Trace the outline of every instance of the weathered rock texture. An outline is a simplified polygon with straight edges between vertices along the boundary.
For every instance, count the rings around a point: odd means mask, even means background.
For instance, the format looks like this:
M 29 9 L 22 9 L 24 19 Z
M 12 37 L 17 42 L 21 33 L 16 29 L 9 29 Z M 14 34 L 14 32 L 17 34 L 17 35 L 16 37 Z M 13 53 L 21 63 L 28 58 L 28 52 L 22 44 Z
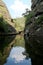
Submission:
M 29 40 L 30 44 L 28 43 L 30 46 L 32 50 L 31 50 L 33 54 L 35 53 L 37 55 L 43 56 L 43 51 L 42 53 L 43 49 L 43 0 L 32 0 L 32 10 L 29 14 L 28 16 L 31 14 L 32 16 L 31 12 L 32 14 L 33 12 L 33 16 L 28 19 L 28 23 L 26 25 L 25 29 L 25 33 L 26 35 L 24 36 L 28 36 L 27 37 Z M 30 22 L 32 23 L 29 23 Z M 29 37 L 30 38 L 28 38 L 28 37 Z
M 42 35 L 43 36 L 42 32 L 43 33 L 43 30 L 42 30 L 43 29 L 43 0 L 32 0 L 32 10 L 34 12 L 34 18 L 33 19 L 34 19 L 34 26 L 33 26 L 33 30 L 35 30 L 35 33 L 36 35 Z M 42 30 L 42 31 L 41 30 Z
M 5 21 L 7 21 L 8 24 L 10 24 L 8 25 L 9 26 L 10 32 L 11 30 L 14 31 L 14 23 L 12 22 L 11 17 L 8 10 L 5 4 L 2 0 L 0 0 L 0 16 L 3 16 L 4 19 L 5 19 Z M 13 30 L 12 29 L 13 29 Z
M 27 21 L 28 23 L 26 25 L 27 29 L 29 30 L 30 34 L 33 34 L 40 35 L 37 33 L 41 32 L 40 34 L 42 34 L 41 30 L 42 28 L 43 30 L 43 1 L 41 0 L 32 0 L 32 7 L 31 5 L 32 10 L 29 14 L 29 15 L 27 16 L 32 15 L 29 19 L 29 16 Z M 32 13 L 34 14 L 31 14 Z M 28 26 L 29 27 L 27 27 L 27 26 Z
M 0 0 L 0 15 L 1 13 L 3 17 L 9 22 L 11 22 L 11 18 L 9 14 L 9 10 L 8 12 L 7 8 L 2 0 Z

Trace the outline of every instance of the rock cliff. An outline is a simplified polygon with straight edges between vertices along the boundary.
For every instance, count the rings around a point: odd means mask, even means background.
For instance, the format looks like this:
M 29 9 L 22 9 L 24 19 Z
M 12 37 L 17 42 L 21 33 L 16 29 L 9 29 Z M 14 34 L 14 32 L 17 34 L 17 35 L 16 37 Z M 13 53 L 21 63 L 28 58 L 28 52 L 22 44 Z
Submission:
M 2 16 L 3 17 L 6 22 L 7 20 L 8 25 L 8 29 L 11 31 L 15 31 L 14 27 L 14 23 L 12 22 L 11 17 L 7 8 L 5 3 L 1 0 L 0 1 L 0 16 Z
M 32 9 L 27 16 L 25 27 L 25 31 L 28 30 L 29 32 L 29 34 L 36 35 L 41 35 L 42 34 L 43 36 L 42 32 L 43 34 L 43 30 L 41 33 L 41 29 L 43 29 L 43 1 L 41 0 L 32 0 L 32 4 L 31 9 Z M 40 33 L 39 34 L 39 32 L 40 32 Z
M 43 0 L 32 0 L 32 8 L 31 6 L 32 9 L 26 17 L 27 17 L 26 20 L 25 28 L 24 32 L 25 30 L 25 35 L 24 35 L 26 39 L 27 36 L 28 42 L 31 42 L 27 44 L 31 46 L 30 50 L 31 48 L 33 50 L 32 53 L 34 53 L 37 55 L 43 56 L 42 49 L 43 51 Z M 34 51 L 35 52 L 33 52 L 33 51 Z

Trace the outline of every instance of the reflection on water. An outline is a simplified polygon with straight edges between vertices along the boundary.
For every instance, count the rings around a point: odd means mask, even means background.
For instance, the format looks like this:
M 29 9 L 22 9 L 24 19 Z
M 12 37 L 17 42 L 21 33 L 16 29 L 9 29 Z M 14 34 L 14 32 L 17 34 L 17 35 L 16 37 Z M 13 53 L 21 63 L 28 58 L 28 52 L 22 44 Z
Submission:
M 15 37 L 15 36 L 10 37 L 12 36 L 0 36 L 0 64 L 3 65 L 4 63 L 5 61 L 6 63 L 6 59 L 8 56 L 12 47 L 13 43 L 11 43 L 12 41 Z
M 7 63 L 3 64 L 6 65 L 31 65 L 31 59 L 26 60 L 25 58 L 27 57 L 21 53 L 25 51 L 26 50 L 22 47 L 16 46 L 18 47 L 13 47 L 8 58 L 7 59 Z
M 33 36 L 26 38 L 26 36 L 24 37 L 25 41 L 25 50 L 26 48 L 25 52 L 29 54 L 29 56 L 31 59 L 31 61 L 32 65 L 43 65 L 43 36 L 39 37 L 40 36 L 35 36 L 31 37 Z
M 27 64 L 31 65 L 31 59 L 30 58 L 28 59 L 25 58 L 27 57 L 26 54 L 22 54 L 25 52 L 25 41 L 23 36 L 21 35 L 17 35 L 16 37 L 10 36 L 3 36 L 5 37 L 1 36 L 0 39 L 0 44 L 1 42 L 0 47 L 0 64 L 3 65 L 29 65 Z
M 17 46 L 25 47 L 25 41 L 23 35 L 17 35 L 14 41 L 15 41 L 14 46 L 14 47 Z
M 23 36 L 21 35 L 17 35 L 13 41 L 13 45 L 14 44 L 9 55 L 7 59 L 7 62 L 3 65 L 29 65 L 27 64 L 31 65 L 31 60 L 30 57 L 27 61 L 26 56 L 27 55 L 23 55 L 23 53 L 25 50 L 25 41 Z
M 26 38 L 28 37 L 26 36 L 23 37 L 22 35 L 17 35 L 16 37 L 14 36 L 0 36 L 0 65 L 43 65 L 43 38 L 41 39 L 38 37 L 30 37 Z

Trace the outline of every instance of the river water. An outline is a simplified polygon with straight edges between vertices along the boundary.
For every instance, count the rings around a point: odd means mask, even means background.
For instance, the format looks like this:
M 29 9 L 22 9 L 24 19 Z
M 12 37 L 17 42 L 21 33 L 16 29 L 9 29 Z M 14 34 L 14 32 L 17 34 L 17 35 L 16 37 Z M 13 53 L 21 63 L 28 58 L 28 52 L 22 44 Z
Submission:
M 37 46 L 39 44 L 35 43 L 36 41 L 34 41 L 34 42 L 32 41 L 33 44 L 32 44 L 29 42 L 29 38 L 28 37 L 26 38 L 23 35 L 16 35 L 16 36 L 0 36 L 0 65 L 43 65 L 42 63 L 43 63 L 43 56 L 42 56 L 42 52 L 39 50 L 40 49 L 40 46 Z M 30 39 L 33 40 L 33 39 Z M 35 44 L 34 43 L 35 43 Z

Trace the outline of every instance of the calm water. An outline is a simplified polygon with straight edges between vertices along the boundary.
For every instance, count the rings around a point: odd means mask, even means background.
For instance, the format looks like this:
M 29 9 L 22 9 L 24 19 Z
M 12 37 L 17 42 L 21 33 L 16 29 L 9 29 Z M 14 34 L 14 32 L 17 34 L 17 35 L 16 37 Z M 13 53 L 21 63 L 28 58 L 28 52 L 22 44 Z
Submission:
M 27 61 L 25 58 L 26 58 L 26 55 L 23 55 L 22 52 L 24 52 L 25 49 L 23 47 L 17 46 L 15 47 L 13 47 L 8 58 L 7 57 L 7 62 L 3 65 L 31 65 L 31 60 L 30 57 Z
M 22 35 L 19 35 L 15 36 L 0 36 L 0 65 L 43 65 L 43 44 L 41 44 L 37 43 L 37 39 L 35 38 L 31 38 L 25 37 Z M 39 39 L 38 38 L 38 40 L 39 40 Z M 42 42 L 42 41 L 41 40 L 41 42 Z
M 25 50 L 25 45 L 24 47 L 25 43 L 23 36 L 19 35 L 17 35 L 15 39 L 13 41 L 14 45 L 13 46 L 7 59 L 7 62 L 3 65 L 29 65 L 27 64 L 31 65 L 31 60 L 30 57 L 27 61 L 26 56 L 27 55 L 23 55 L 23 53 Z
M 5 37 L 2 36 L 2 37 L 0 37 L 1 44 L 0 44 L 0 63 L 1 65 L 31 65 L 31 59 L 30 58 L 27 59 L 27 56 L 26 53 L 24 53 L 25 52 L 25 40 L 24 40 L 24 37 L 22 35 L 18 35 L 14 38 L 12 36 L 5 36 Z M 11 40 L 13 40 L 11 41 Z M 13 38 L 13 39 L 12 38 Z

